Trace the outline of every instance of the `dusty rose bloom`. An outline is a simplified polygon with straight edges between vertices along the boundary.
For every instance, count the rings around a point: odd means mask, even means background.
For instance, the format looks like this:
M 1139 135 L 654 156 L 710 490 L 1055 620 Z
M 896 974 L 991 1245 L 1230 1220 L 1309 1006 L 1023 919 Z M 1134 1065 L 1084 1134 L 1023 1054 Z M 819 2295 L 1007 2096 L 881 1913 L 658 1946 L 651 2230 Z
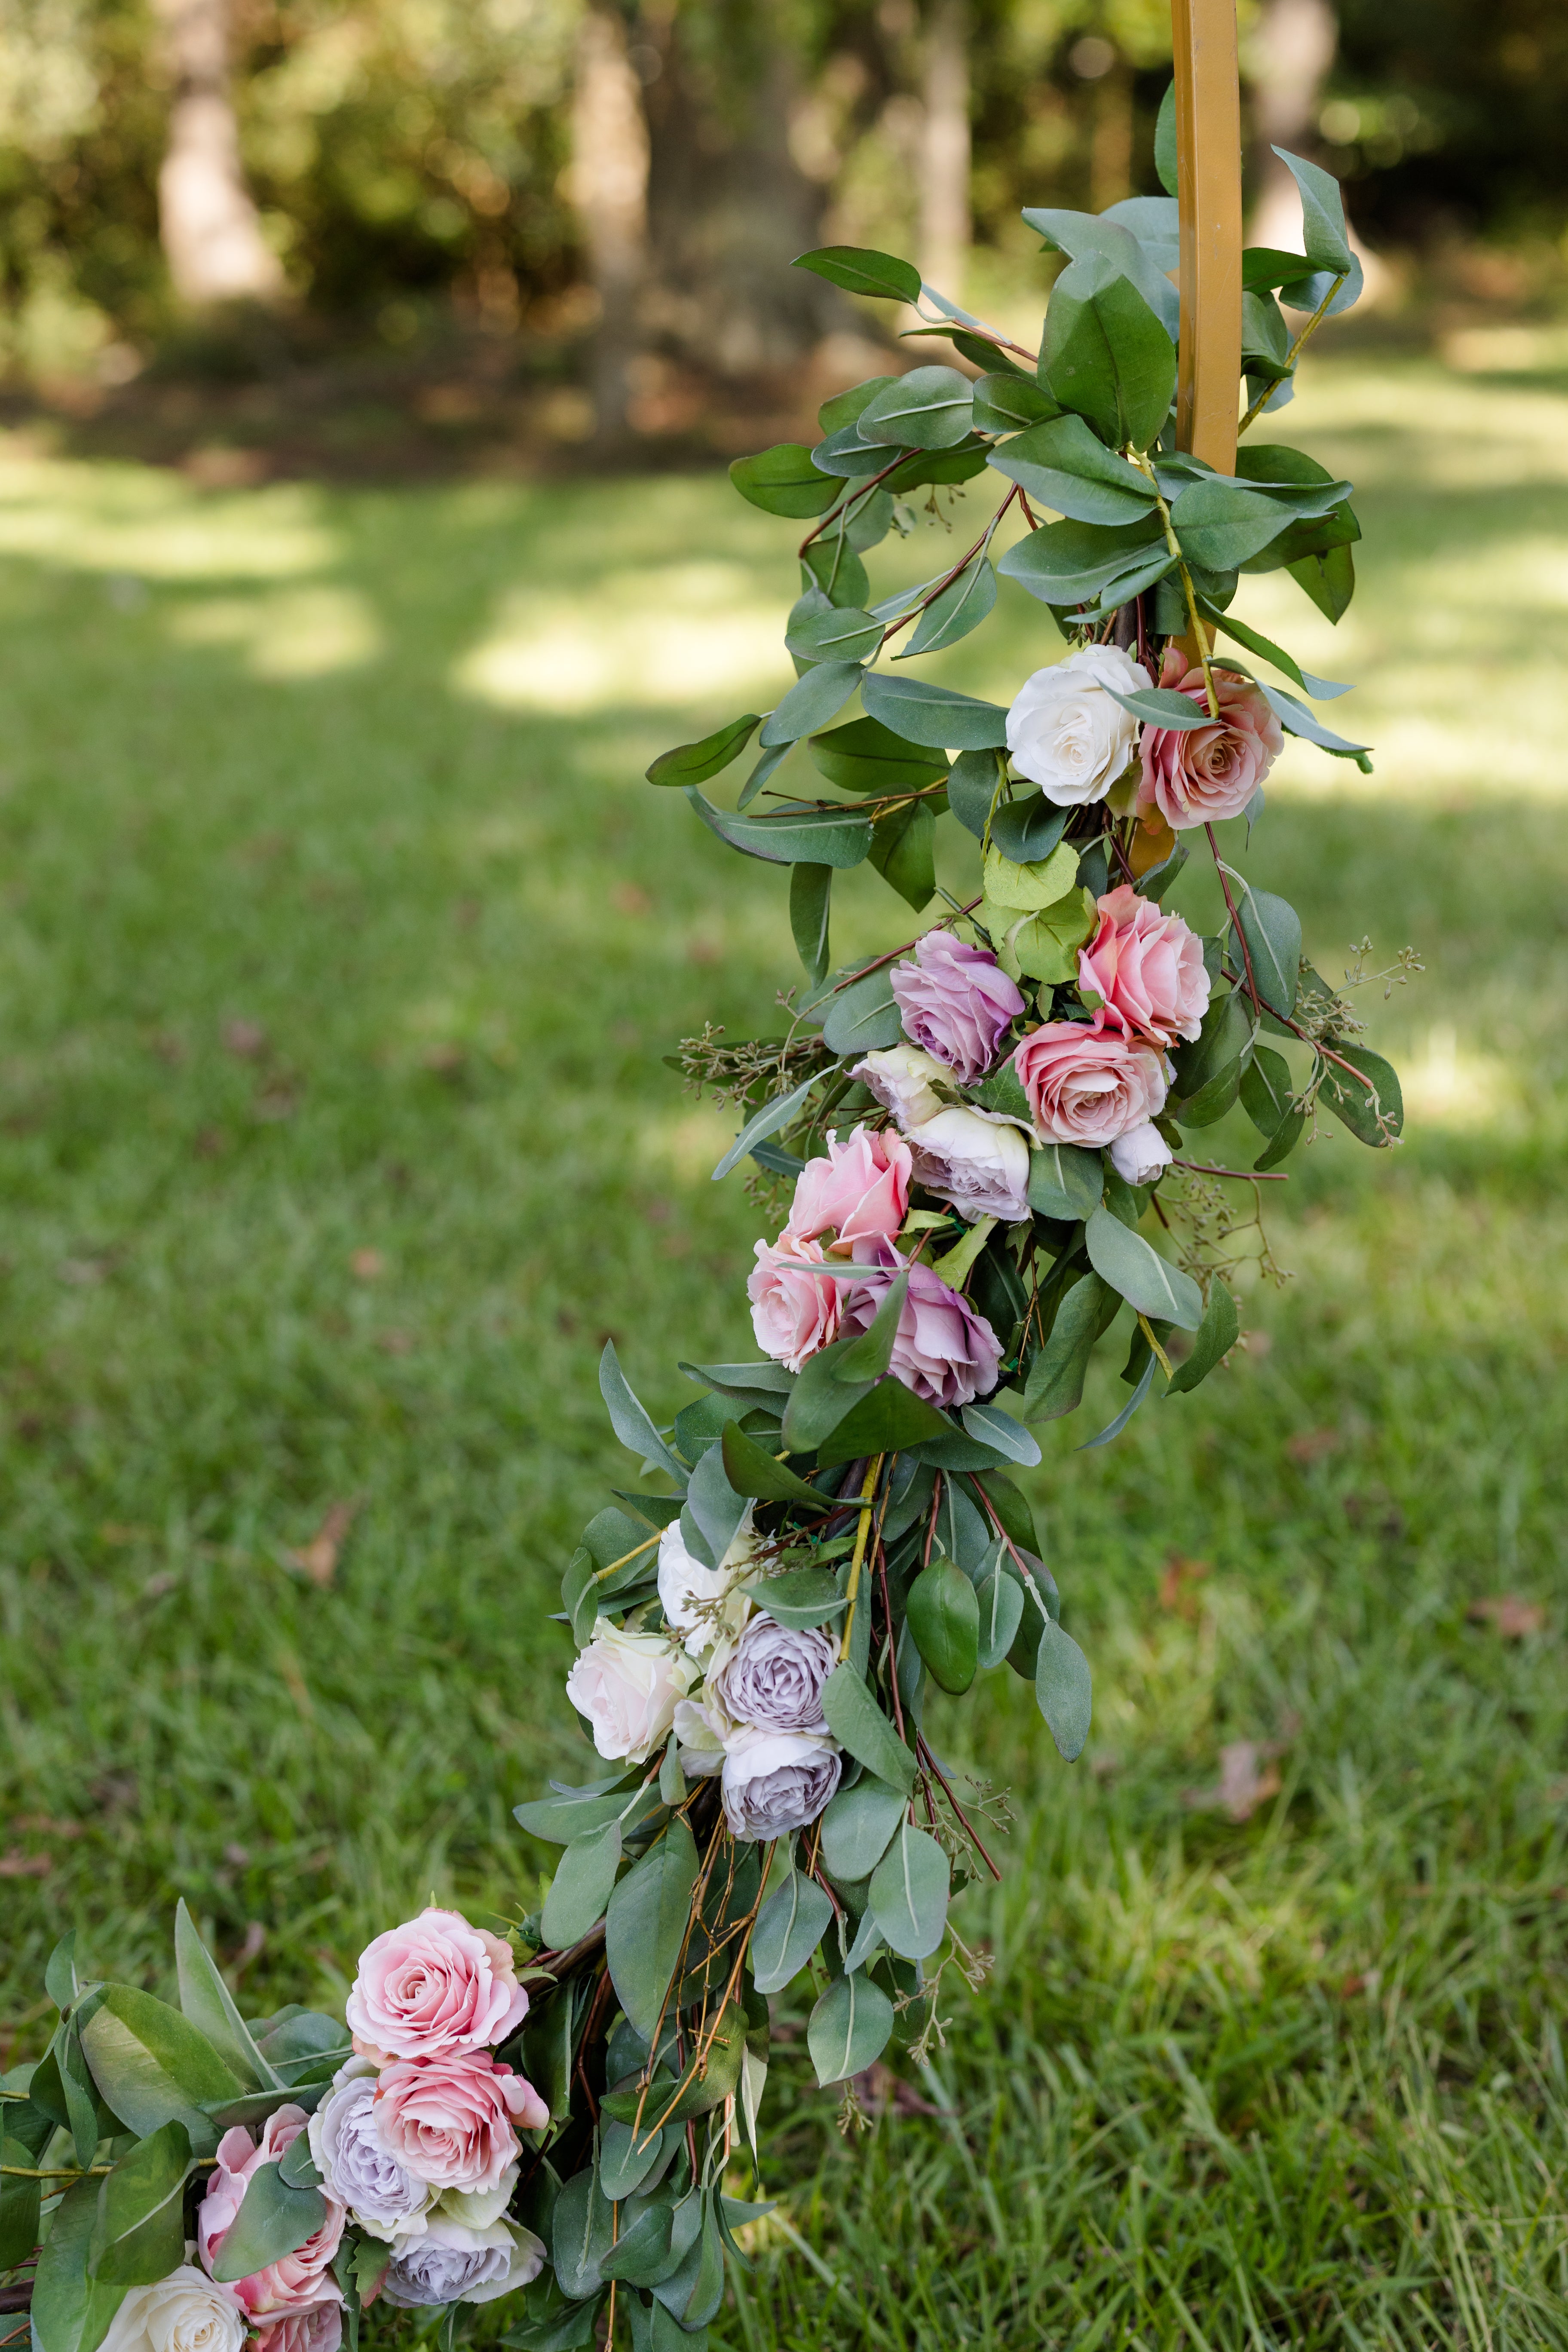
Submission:
M 827 1157 L 810 1160 L 798 1178 L 784 1235 L 800 1240 L 816 1240 L 831 1234 L 837 1236 L 828 1246 L 847 1255 L 857 1244 L 890 1239 L 901 1227 L 907 1212 L 910 1167 L 909 1149 L 898 1135 L 858 1126 L 845 1141 L 835 1132 L 827 1137 Z
M 812 1272 L 825 1264 L 821 1243 L 801 1240 L 786 1231 L 775 1244 L 755 1244 L 756 1266 L 747 1281 L 754 1333 L 763 1351 L 796 1373 L 810 1357 L 838 1336 L 842 1311 L 841 1285 L 831 1274 Z
M 1044 1139 L 1090 1149 L 1104 1146 L 1159 1115 L 1168 1091 L 1161 1056 L 1154 1047 L 1096 1024 L 1060 1023 L 1045 1025 L 1027 1035 L 1015 1051 L 1014 1066 L 1028 1097 L 1038 1131 Z
M 335 2297 L 268 2318 L 259 2325 L 253 2339 L 254 2352 L 337 2352 L 344 2333 L 342 2302 Z
M 1138 796 L 1140 809 L 1155 804 L 1173 829 L 1178 831 L 1238 815 L 1245 809 L 1283 746 L 1283 732 L 1279 721 L 1255 683 L 1216 667 L 1212 671 L 1222 716 L 1217 721 L 1192 730 L 1144 726 L 1141 742 L 1142 778 Z M 1206 695 L 1201 668 L 1186 668 L 1184 656 L 1174 646 L 1167 647 L 1160 684 L 1180 692 L 1206 710 Z
M 1170 1047 L 1178 1038 L 1195 1039 L 1209 999 L 1210 982 L 1203 962 L 1202 942 L 1179 916 L 1165 912 L 1124 883 L 1099 899 L 1100 927 L 1079 958 L 1079 990 L 1102 1001 L 1100 1024 Z
M 910 1280 L 892 1350 L 890 1371 L 917 1395 L 943 1408 L 965 1404 L 994 1388 L 1003 1353 L 994 1329 L 967 1299 L 918 1260 L 910 1268 Z M 889 1249 L 884 1264 L 868 1271 L 866 1282 L 857 1285 L 844 1312 L 846 1330 L 868 1329 L 903 1264 Z
M 231 2127 L 218 2142 L 216 2164 L 196 2216 L 197 2244 L 203 2264 L 210 2273 L 254 2176 L 263 2166 L 277 2162 L 309 2125 L 304 2110 L 290 2104 L 279 2107 L 266 2122 L 257 2141 L 242 2125 Z M 320 2229 L 300 2247 L 261 2270 L 232 2283 L 233 2292 L 252 2317 L 342 2302 L 341 2291 L 329 2271 L 347 2218 L 342 2202 L 325 2195 L 326 2215 Z
M 542 2127 L 550 2119 L 543 2101 L 524 2077 L 482 2055 L 466 2055 L 418 2063 L 396 2061 L 383 2070 L 376 2087 L 376 2121 L 388 2151 L 407 2171 L 442 2189 L 483 2190 L 495 2189 L 519 2153 L 514 2121 L 530 2129 Z
M 990 1069 L 1009 1024 L 1024 1008 L 1024 999 L 1015 983 L 1001 971 L 992 951 L 964 943 L 941 929 L 931 930 L 915 944 L 913 961 L 895 964 L 889 981 L 907 1037 L 950 1068 L 961 1085 L 973 1085 Z
M 527 1991 L 517 1982 L 511 1949 L 501 1938 L 471 1926 L 460 1914 L 431 1906 L 416 1919 L 381 1934 L 363 1952 L 344 2014 L 358 2047 L 390 2057 L 422 2058 L 498 2045 L 521 2020 L 530 2006 Z
M 760 1609 L 751 1619 L 735 1647 L 713 1678 L 713 1690 L 727 1714 L 739 1724 L 772 1731 L 826 1736 L 828 1729 L 821 1709 L 821 1689 L 837 1663 L 836 1643 L 821 1631 L 783 1627 Z

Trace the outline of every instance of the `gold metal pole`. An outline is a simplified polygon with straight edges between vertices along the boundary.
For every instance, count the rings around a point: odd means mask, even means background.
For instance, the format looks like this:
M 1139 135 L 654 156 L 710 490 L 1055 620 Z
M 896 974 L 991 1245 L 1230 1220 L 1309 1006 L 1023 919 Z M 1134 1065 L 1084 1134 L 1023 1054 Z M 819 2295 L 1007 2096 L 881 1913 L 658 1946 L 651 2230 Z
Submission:
M 1241 188 L 1239 92 L 1235 0 L 1173 0 L 1180 227 L 1181 343 L 1177 411 L 1179 445 L 1223 474 L 1233 472 L 1236 454 L 1241 351 Z

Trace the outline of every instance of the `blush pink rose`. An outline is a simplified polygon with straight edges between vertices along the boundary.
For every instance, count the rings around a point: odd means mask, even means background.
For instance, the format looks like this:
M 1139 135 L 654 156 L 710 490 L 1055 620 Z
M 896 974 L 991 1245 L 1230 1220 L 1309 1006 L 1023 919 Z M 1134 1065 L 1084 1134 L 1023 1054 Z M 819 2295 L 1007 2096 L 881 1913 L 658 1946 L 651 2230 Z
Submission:
M 531 2129 L 542 2127 L 550 2120 L 547 2105 L 525 2078 L 481 2055 L 468 2054 L 416 2062 L 395 2061 L 383 2069 L 376 2086 L 374 2113 L 387 2151 L 411 2174 L 445 2190 L 486 2191 L 496 2189 L 519 2152 L 514 2122 Z
M 837 1338 L 841 1317 L 840 1283 L 830 1274 L 812 1271 L 825 1264 L 821 1243 L 797 1239 L 786 1230 L 775 1244 L 755 1244 L 756 1266 L 747 1281 L 754 1333 L 763 1351 L 797 1373 L 808 1358 Z
M 258 2326 L 248 2352 L 338 2352 L 343 2334 L 342 2297 L 338 2296 L 269 2318 Z M 366 2299 L 366 2307 L 375 2299 L 374 2294 Z
M 803 1241 L 835 1234 L 828 1247 L 847 1255 L 857 1244 L 889 1240 L 900 1230 L 907 1213 L 910 1174 L 910 1149 L 896 1133 L 858 1126 L 846 1141 L 834 1133 L 827 1137 L 827 1157 L 810 1160 L 798 1178 L 784 1234 Z
M 1176 832 L 1242 814 L 1284 744 L 1281 725 L 1258 688 L 1252 682 L 1217 667 L 1213 671 L 1221 719 L 1199 729 L 1179 730 L 1143 726 L 1141 746 L 1142 778 L 1137 800 L 1141 810 L 1153 803 Z M 1206 695 L 1201 668 L 1187 668 L 1184 654 L 1173 645 L 1165 650 L 1161 688 L 1180 692 L 1206 710 Z
M 517 1980 L 510 1948 L 503 1939 L 470 1925 L 460 1914 L 430 1906 L 417 1917 L 381 1935 L 362 1954 L 344 2014 L 361 2053 L 407 2059 L 429 2058 L 496 2046 L 519 2024 L 529 2008 L 529 1995 Z
M 1180 917 L 1163 910 L 1125 883 L 1098 899 L 1100 926 L 1079 957 L 1079 982 L 1086 999 L 1097 995 L 1103 1003 L 1099 1024 L 1169 1047 L 1177 1038 L 1196 1039 L 1210 994 L 1210 982 L 1203 961 L 1202 943 Z
M 303 2109 L 285 2104 L 267 2120 L 258 2142 L 245 2126 L 231 2127 L 218 2143 L 216 2164 L 196 2216 L 197 2245 L 203 2265 L 210 2275 L 253 2177 L 264 2166 L 277 2162 L 309 2125 Z M 343 2205 L 325 2195 L 326 2216 L 320 2229 L 299 2249 L 260 2271 L 231 2284 L 234 2294 L 252 2317 L 342 2303 L 342 2294 L 329 2269 L 341 2240 L 346 2217 Z
M 1168 1090 L 1161 1056 L 1154 1047 L 1095 1024 L 1057 1023 L 1041 1027 L 1026 1036 L 1013 1055 L 1014 1067 L 1027 1096 L 1037 1130 L 1047 1139 L 1091 1149 L 1104 1146 L 1158 1115 Z

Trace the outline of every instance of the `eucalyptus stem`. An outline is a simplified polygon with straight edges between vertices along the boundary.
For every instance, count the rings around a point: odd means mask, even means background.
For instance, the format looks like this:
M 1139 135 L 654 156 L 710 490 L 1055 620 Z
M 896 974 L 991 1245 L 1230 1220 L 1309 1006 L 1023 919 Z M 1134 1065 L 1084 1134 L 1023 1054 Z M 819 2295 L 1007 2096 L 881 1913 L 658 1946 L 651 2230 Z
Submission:
M 1288 352 L 1283 375 L 1267 386 L 1245 413 L 1237 428 L 1238 437 L 1247 431 L 1267 406 L 1280 382 L 1287 381 L 1307 342 L 1326 316 L 1334 299 L 1351 274 L 1347 271 L 1335 276 L 1328 291 L 1315 311 L 1298 335 Z
M 1210 717 L 1217 721 L 1222 714 L 1210 663 L 1208 643 L 1197 611 L 1194 586 L 1173 524 L 1170 509 L 1158 486 L 1156 475 L 1144 452 L 1134 449 L 1131 453 L 1134 463 L 1151 484 L 1169 552 L 1174 558 L 1188 614 L 1189 628 L 1202 670 Z
M 858 1522 L 847 1587 L 847 1610 L 839 1651 L 840 1663 L 848 1657 L 861 1571 L 871 1526 L 875 1487 L 884 1457 L 880 1453 L 868 1465 L 861 1493 Z

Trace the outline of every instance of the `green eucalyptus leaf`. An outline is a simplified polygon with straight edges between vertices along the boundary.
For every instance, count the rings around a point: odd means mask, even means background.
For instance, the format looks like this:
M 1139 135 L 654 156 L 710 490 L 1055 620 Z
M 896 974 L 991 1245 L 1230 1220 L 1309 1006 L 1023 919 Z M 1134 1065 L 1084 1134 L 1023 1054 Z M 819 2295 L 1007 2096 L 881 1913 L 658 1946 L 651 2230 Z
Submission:
M 620 1367 L 613 1340 L 607 1340 L 600 1358 L 599 1386 L 616 1438 L 628 1451 L 666 1469 L 683 1488 L 689 1473 L 662 1440 L 647 1412 L 630 1388 Z
M 833 1053 L 846 1058 L 895 1044 L 902 1035 L 900 1017 L 892 993 L 889 969 L 885 965 L 837 993 L 829 1003 L 823 1028 L 824 1041 Z
M 1111 1286 L 1091 1272 L 1079 1278 L 1062 1297 L 1048 1336 L 1036 1356 L 1026 1388 L 1023 1416 L 1029 1423 L 1058 1418 L 1076 1409 L 1080 1401 L 1091 1349 L 1120 1307 L 1120 1297 Z
M 1246 943 L 1252 976 L 1260 998 L 1279 1017 L 1285 1018 L 1292 1013 L 1297 998 L 1302 940 L 1301 923 L 1294 909 L 1280 897 L 1256 889 L 1244 877 L 1232 873 L 1232 897 L 1237 900 L 1236 925 Z
M 1014 433 L 1062 415 L 1060 407 L 1036 381 L 1011 372 L 984 373 L 973 385 L 973 422 L 979 430 L 996 433 Z
M 897 677 L 871 670 L 865 675 L 861 695 L 868 712 L 911 741 L 934 750 L 998 749 L 1006 747 L 1006 709 L 924 678 Z
M 621 1822 L 617 1816 L 574 1838 L 562 1855 L 544 1906 L 541 1928 L 547 1947 L 564 1950 L 578 1942 L 604 1916 L 614 1887 L 622 1851 Z
M 808 747 L 813 762 L 837 789 L 867 794 L 884 794 L 913 791 L 940 781 L 947 772 L 947 757 L 895 732 L 878 719 L 862 718 L 811 738 Z
M 870 822 L 838 808 L 817 809 L 788 805 L 762 818 L 740 815 L 719 810 L 693 787 L 686 794 L 699 816 L 719 837 L 748 856 L 776 864 L 818 863 L 843 869 L 861 864 L 869 854 L 872 837 Z
M 908 1797 L 900 1788 L 891 1786 L 870 1772 L 863 1772 L 853 1787 L 837 1790 L 822 1816 L 821 1854 L 826 1870 L 839 1883 L 850 1884 L 868 1879 L 881 1859 L 907 1810 Z
M 1173 79 L 1167 86 L 1159 109 L 1156 124 L 1154 155 L 1156 173 L 1162 186 L 1172 198 L 1178 194 L 1178 161 L 1175 83 Z
M 763 723 L 758 743 L 765 749 L 799 740 L 823 727 L 856 692 L 865 674 L 858 659 L 819 660 L 805 671 Z
M 875 396 L 857 421 L 857 432 L 868 443 L 894 443 L 928 451 L 946 451 L 963 440 L 971 433 L 973 399 L 970 379 L 952 368 L 922 365 L 896 379 Z
M 1399 1139 L 1403 1127 L 1402 1090 L 1396 1072 L 1384 1057 L 1360 1045 L 1336 1042 L 1331 1049 L 1361 1075 L 1360 1080 L 1331 1062 L 1327 1063 L 1320 1099 L 1358 1139 L 1374 1148 L 1384 1148 Z
M 813 467 L 810 449 L 800 444 L 781 444 L 755 456 L 734 460 L 730 468 L 731 481 L 742 497 L 753 505 L 771 514 L 797 519 L 808 519 L 824 513 L 838 494 L 840 484 Z
M 35 2352 L 97 2352 L 128 2290 L 124 2285 L 93 2279 L 88 2272 L 88 2259 L 99 2210 L 99 2181 L 84 2178 L 69 2185 L 55 2210 L 33 2279 L 29 2314 Z
M 909 1591 L 907 1607 L 910 1633 L 930 1672 L 944 1692 L 958 1696 L 970 1687 L 978 1667 L 979 1616 L 975 1589 L 966 1576 L 948 1559 L 933 1560 L 915 1580 Z
M 1026 1603 L 1026 1591 L 1018 1578 L 999 1563 L 978 1586 L 979 1624 L 979 1668 L 991 1669 L 1005 1658 L 1016 1640 Z
M 916 1780 L 915 1759 L 874 1700 L 866 1684 L 848 1661 L 843 1661 L 829 1676 L 822 1690 L 823 1713 L 832 1734 L 847 1750 L 882 1780 L 910 1793 Z M 868 1606 L 868 1594 L 862 1596 L 862 1606 Z
M 1174 566 L 1157 517 L 1152 515 L 1144 521 L 1111 527 L 1067 520 L 1042 526 L 1009 548 L 997 562 L 998 573 L 1012 579 L 1041 601 L 1058 608 L 1089 602 L 1125 587 L 1131 595 Z
M 793 266 L 809 270 L 845 290 L 858 295 L 918 304 L 921 287 L 920 273 L 913 264 L 875 249 L 848 246 L 836 246 L 816 249 L 796 257 Z
M 967 635 L 989 615 L 997 599 L 996 575 L 983 552 L 924 610 L 909 642 L 894 657 L 901 660 L 943 650 Z
M 565 2183 L 557 2199 L 552 2221 L 552 2253 L 555 2276 L 563 2292 L 576 2300 L 596 2294 L 603 2282 L 600 2264 L 614 2241 L 615 2219 L 611 2206 L 600 2192 L 595 2169 L 590 2166 Z
M 182 2122 L 173 2120 L 142 2140 L 119 2159 L 99 2184 L 98 2207 L 87 2260 L 89 2276 L 111 2285 L 129 2286 L 156 2284 L 180 2266 L 184 2257 L 184 2187 L 192 2165 L 190 2138 Z
M 1034 502 L 1084 523 L 1111 525 L 1136 522 L 1152 511 L 1157 493 L 1153 483 L 1103 444 L 1079 415 L 1065 415 L 1024 431 L 992 453 L 990 467 L 1021 486 Z
M 835 1580 L 825 1570 L 808 1568 L 754 1580 L 743 1587 L 755 1602 L 782 1624 L 796 1628 L 812 1628 L 825 1623 L 842 1613 L 847 1603 Z M 818 1496 L 818 1507 L 825 1507 L 824 1498 Z
M 728 1484 L 736 1494 L 759 1499 L 795 1502 L 822 1512 L 833 1508 L 832 1500 L 806 1483 L 732 1422 L 725 1427 L 721 1441 L 722 1462 Z
M 176 2011 L 138 1988 L 113 1983 L 104 1987 L 81 2027 L 81 2049 L 102 2100 L 128 2128 L 143 2137 L 175 2118 L 184 2125 L 198 2153 L 211 2152 L 216 2137 L 201 2108 L 207 2103 L 216 2105 L 240 2095 L 246 2087 L 204 2035 Z
M 647 780 L 657 786 L 681 785 L 704 782 L 731 765 L 744 748 L 760 722 L 760 714 L 748 713 L 694 743 L 679 746 L 657 757 L 647 771 Z
M 1104 442 L 1115 447 L 1147 448 L 1165 425 L 1175 386 L 1175 347 L 1170 331 L 1130 276 L 1105 253 L 1088 253 L 1064 271 L 1051 292 L 1041 358 L 1041 379 L 1053 399 L 1088 419 Z M 1136 252 L 1136 241 L 1126 236 L 1127 246 Z
M 605 1957 L 616 1993 L 630 2023 L 647 2039 L 654 2033 L 684 1941 L 700 1861 L 691 1831 L 681 1818 L 672 1818 L 663 1838 L 615 1885 L 609 1897 L 605 1924 Z
M 262 2056 L 237 2010 L 214 1959 L 206 1949 L 182 1897 L 177 1904 L 174 1938 L 181 2011 L 201 2032 L 246 2088 L 258 2091 L 280 2087 L 282 2079 Z
M 894 2012 L 891 2001 L 874 1980 L 863 1970 L 834 1979 L 816 2004 L 808 2023 L 808 2050 L 820 2084 L 825 2086 L 864 2072 L 884 2050 L 893 2030 Z
M 935 892 L 935 814 L 931 803 L 921 803 L 888 812 L 874 823 L 869 861 L 896 892 L 918 912 L 927 905 Z
M 1092 1688 L 1089 1665 L 1080 1648 L 1056 1622 L 1042 1622 L 1036 1664 L 1037 1699 L 1059 1752 L 1068 1762 L 1075 1760 L 1087 1740 L 1091 1721 Z
M 1350 545 L 1346 543 L 1287 562 L 1285 568 L 1331 624 L 1337 624 L 1351 603 L 1354 590 L 1354 565 Z
M 791 656 L 816 664 L 847 661 L 858 664 L 874 658 L 884 635 L 882 625 L 858 608 L 829 608 L 805 618 L 786 630 L 785 646 Z M 798 730 L 794 731 L 789 740 L 798 740 Z
M 825 1890 L 797 1871 L 793 1871 L 763 1905 L 753 1933 L 749 1958 L 756 1990 L 764 1994 L 783 1990 L 801 1970 L 826 1934 L 833 1916 L 833 1906 Z
M 815 1072 L 785 1094 L 771 1097 L 759 1108 L 712 1171 L 712 1181 L 719 1181 L 760 1141 L 790 1124 L 823 1076 L 821 1072 Z M 795 866 L 793 873 L 832 869 L 812 869 Z
M 1276 145 L 1272 152 L 1285 163 L 1296 182 L 1302 205 L 1303 245 L 1307 259 L 1326 270 L 1348 275 L 1354 264 L 1349 244 L 1339 183 L 1322 168 Z
M 1140 1235 L 1102 1207 L 1095 1211 L 1085 1224 L 1085 1240 L 1093 1269 L 1141 1314 L 1170 1321 L 1185 1329 L 1196 1330 L 1203 1320 L 1204 1303 L 1197 1284 L 1181 1269 L 1163 1258 Z
M 1191 1354 L 1177 1367 L 1166 1391 L 1167 1396 L 1188 1391 L 1196 1387 L 1229 1351 L 1239 1337 L 1239 1318 L 1235 1299 L 1217 1276 L 1211 1279 L 1209 1297 Z
M 937 1409 L 917 1396 L 896 1379 L 888 1378 L 858 1399 L 816 1447 L 819 1467 L 826 1468 L 856 1457 L 900 1452 L 953 1433 L 952 1425 Z M 854 1397 L 854 1389 L 847 1388 L 841 1391 Z
M 1100 1152 L 1049 1140 L 1032 1153 L 1027 1191 L 1031 1206 L 1040 1214 L 1059 1222 L 1075 1223 L 1087 1219 L 1100 1204 L 1104 1189 L 1104 1161 Z
M 876 1924 L 891 1949 L 905 1958 L 926 1958 L 936 1950 L 945 1931 L 950 1884 L 949 1861 L 935 1838 L 904 1821 L 869 1882 L 869 1904 Z

